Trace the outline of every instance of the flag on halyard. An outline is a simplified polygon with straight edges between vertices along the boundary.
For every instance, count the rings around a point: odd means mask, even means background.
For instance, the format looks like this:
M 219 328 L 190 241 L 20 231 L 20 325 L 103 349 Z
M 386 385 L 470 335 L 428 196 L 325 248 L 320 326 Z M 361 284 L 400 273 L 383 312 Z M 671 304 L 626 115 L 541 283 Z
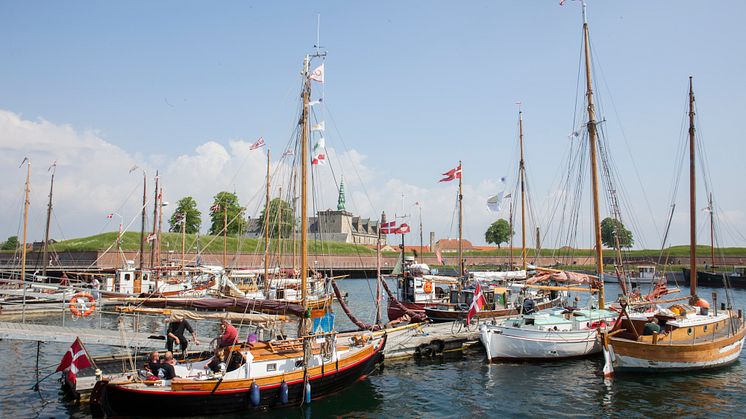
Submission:
M 318 123 L 313 125 L 312 126 L 311 130 L 314 131 L 325 131 L 325 121 L 322 121 Z
M 380 227 L 381 229 L 381 234 L 395 234 L 396 226 L 396 221 L 390 221 L 392 222 L 385 223 L 381 223 Z
M 216 204 L 210 207 L 210 209 L 211 213 L 215 213 L 221 210 L 220 204 Z
M 265 143 L 263 137 L 260 137 L 255 143 L 250 146 L 250 150 L 254 150 L 259 148 L 265 145 Z
M 108 213 L 110 214 L 107 214 L 106 218 L 108 219 L 112 219 L 114 214 L 112 213 Z
M 322 137 L 317 140 L 317 141 L 313 148 L 313 152 L 312 165 L 321 165 L 325 164 L 325 139 Z
M 92 363 L 88 357 L 82 343 L 77 337 L 65 354 L 56 370 L 56 372 L 67 370 L 69 369 L 68 377 L 72 382 L 76 381 L 77 373 L 81 370 L 91 367 Z
M 146 237 L 146 241 L 149 242 L 156 240 L 157 234 L 155 233 L 151 233 Z
M 319 98 L 319 99 L 314 101 L 310 101 L 308 104 L 309 107 L 319 104 L 321 104 L 323 102 L 323 98 Z
M 442 174 L 445 177 L 441 179 L 440 178 L 439 182 L 446 182 L 454 180 L 462 177 L 461 173 L 462 173 L 461 165 L 459 165 L 459 166 L 446 172 Z
M 323 63 L 320 65 L 310 73 L 309 78 L 311 80 L 318 81 L 316 82 L 324 83 L 324 65 Z
M 410 232 L 410 228 L 408 224 L 404 223 L 403 223 L 392 233 L 397 234 L 405 234 Z
M 469 324 L 472 317 L 476 315 L 485 306 L 486 302 L 485 298 L 482 292 L 481 286 L 478 281 L 475 290 L 473 299 L 466 318 L 467 324 Z

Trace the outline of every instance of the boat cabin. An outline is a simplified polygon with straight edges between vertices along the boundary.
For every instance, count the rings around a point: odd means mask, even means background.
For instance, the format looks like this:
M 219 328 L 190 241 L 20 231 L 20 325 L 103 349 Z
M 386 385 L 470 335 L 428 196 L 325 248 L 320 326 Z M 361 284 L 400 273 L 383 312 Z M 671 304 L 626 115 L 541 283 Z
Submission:
M 654 279 L 656 271 L 656 267 L 651 265 L 646 265 L 644 266 L 637 266 L 636 278 L 643 280 L 650 280 Z

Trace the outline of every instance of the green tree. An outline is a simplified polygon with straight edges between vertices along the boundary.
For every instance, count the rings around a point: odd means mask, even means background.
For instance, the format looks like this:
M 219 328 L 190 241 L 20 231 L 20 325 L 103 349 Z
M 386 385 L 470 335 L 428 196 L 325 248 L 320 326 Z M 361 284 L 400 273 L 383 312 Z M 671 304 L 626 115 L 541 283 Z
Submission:
M 18 248 L 19 244 L 18 237 L 16 236 L 11 236 L 3 243 L 1 249 L 4 250 L 15 250 Z
M 169 221 L 170 225 L 169 231 L 174 232 L 181 232 L 181 225 L 180 221 L 184 213 L 186 216 L 185 232 L 189 234 L 198 233 L 201 225 L 201 213 L 197 208 L 197 203 L 190 195 L 181 199 L 177 202 L 177 206 Z
M 500 244 L 504 242 L 507 243 L 513 235 L 514 233 L 511 229 L 508 221 L 503 219 L 499 219 L 490 225 L 488 229 L 485 234 L 485 240 L 489 243 L 496 244 L 500 249 Z
M 615 235 L 619 237 L 619 246 L 622 248 L 631 248 L 634 244 L 632 232 L 627 229 L 620 221 L 607 217 L 601 223 L 601 233 L 603 245 L 612 248 L 616 247 Z
M 213 204 L 211 208 L 211 226 L 209 232 L 212 235 L 222 235 L 223 233 L 225 215 L 227 210 L 227 224 L 228 222 L 227 233 L 230 235 L 236 235 L 239 231 L 244 232 L 246 229 L 245 209 L 241 207 L 237 196 L 233 193 L 222 191 L 217 194 L 214 198 Z
M 269 237 L 276 238 L 278 233 L 278 221 L 281 231 L 281 236 L 287 238 L 291 235 L 293 228 L 294 218 L 292 213 L 292 209 L 289 203 L 279 198 L 276 198 L 270 201 L 269 210 Z M 258 222 L 263 232 L 265 223 L 265 214 L 267 211 L 266 205 L 258 218 Z M 278 208 L 279 210 L 279 221 L 278 219 Z

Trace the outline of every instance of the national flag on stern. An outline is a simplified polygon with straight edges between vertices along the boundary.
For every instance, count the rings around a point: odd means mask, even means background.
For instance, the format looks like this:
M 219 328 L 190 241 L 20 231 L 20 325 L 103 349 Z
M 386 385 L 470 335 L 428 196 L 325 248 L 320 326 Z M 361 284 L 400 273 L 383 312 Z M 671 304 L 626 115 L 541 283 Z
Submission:
M 265 144 L 263 137 L 260 137 L 255 143 L 250 146 L 250 150 L 254 150 L 264 146 Z
M 91 367 L 92 363 L 88 357 L 81 341 L 77 337 L 65 354 L 55 372 L 69 370 L 68 378 L 74 381 L 78 372 L 81 370 Z
M 446 172 L 442 174 L 445 177 L 441 179 L 440 178 L 439 182 L 446 182 L 454 180 L 462 177 L 462 169 L 460 163 L 459 166 Z
M 473 299 L 471 305 L 467 314 L 467 324 L 470 323 L 472 317 L 476 315 L 485 306 L 486 302 L 485 298 L 482 292 L 481 285 L 477 282 L 475 290 Z

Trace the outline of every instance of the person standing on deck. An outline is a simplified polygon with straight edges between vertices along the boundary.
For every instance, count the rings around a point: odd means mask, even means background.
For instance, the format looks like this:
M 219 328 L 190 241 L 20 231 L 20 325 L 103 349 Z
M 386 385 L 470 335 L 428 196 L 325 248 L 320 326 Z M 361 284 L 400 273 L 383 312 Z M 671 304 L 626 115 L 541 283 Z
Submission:
M 169 324 L 167 332 L 166 350 L 173 352 L 174 344 L 175 342 L 180 348 L 183 356 L 185 356 L 188 345 L 188 341 L 184 335 L 185 330 L 188 330 L 192 336 L 195 344 L 200 344 L 195 331 L 186 319 L 172 319 Z
M 221 319 L 221 323 L 220 325 L 221 331 L 221 335 L 219 339 L 219 347 L 226 347 L 234 345 L 236 343 L 238 336 L 238 330 L 232 325 L 228 319 Z

